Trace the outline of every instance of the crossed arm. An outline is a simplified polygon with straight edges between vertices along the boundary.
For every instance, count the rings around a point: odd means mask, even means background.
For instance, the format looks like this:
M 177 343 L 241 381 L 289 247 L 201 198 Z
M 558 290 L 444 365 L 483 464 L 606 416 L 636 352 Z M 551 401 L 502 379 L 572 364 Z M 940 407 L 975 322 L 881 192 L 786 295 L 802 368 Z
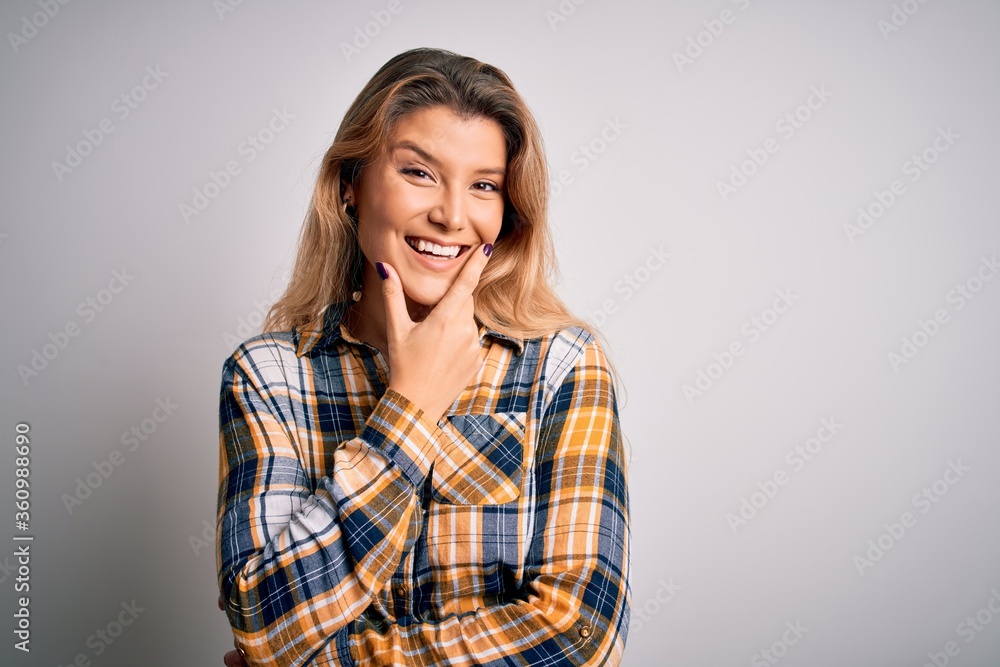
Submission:
M 261 380 L 261 364 L 237 353 L 224 365 L 220 423 L 221 448 L 217 563 L 222 600 L 244 659 L 249 665 L 513 665 L 618 665 L 623 651 L 629 619 L 629 510 L 625 468 L 614 392 L 601 349 L 593 339 L 587 343 L 555 393 L 541 425 L 534 472 L 537 491 L 535 526 L 525 557 L 526 598 L 432 621 L 415 622 L 410 616 L 376 629 L 357 619 L 387 583 L 419 535 L 422 522 L 419 494 L 439 445 L 448 437 L 402 394 L 387 389 L 360 433 L 337 448 L 331 473 L 320 479 L 313 494 L 302 466 L 288 388 Z

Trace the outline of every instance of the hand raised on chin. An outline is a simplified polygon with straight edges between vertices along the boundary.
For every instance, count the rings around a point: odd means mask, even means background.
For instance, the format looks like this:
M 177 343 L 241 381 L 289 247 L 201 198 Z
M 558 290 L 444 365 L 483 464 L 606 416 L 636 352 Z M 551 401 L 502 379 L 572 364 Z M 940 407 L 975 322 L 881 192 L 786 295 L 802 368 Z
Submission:
M 489 257 L 485 250 L 492 250 L 492 243 L 469 248 L 470 255 L 449 290 L 421 321 L 415 322 L 409 317 L 399 276 L 391 265 L 382 263 L 387 276 L 382 281 L 382 292 L 385 306 L 390 376 L 389 387 L 406 397 L 424 412 L 431 421 L 437 422 L 480 370 L 483 362 L 482 349 L 475 320 L 473 292 Z

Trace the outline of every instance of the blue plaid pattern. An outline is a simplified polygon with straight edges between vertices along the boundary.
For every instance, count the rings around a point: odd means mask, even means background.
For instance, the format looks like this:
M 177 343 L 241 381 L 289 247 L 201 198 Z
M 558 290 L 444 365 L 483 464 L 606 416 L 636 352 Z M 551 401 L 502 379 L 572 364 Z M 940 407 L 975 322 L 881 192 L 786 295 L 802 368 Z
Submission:
M 603 351 L 595 338 L 578 326 L 524 341 L 479 325 L 479 337 L 487 356 L 479 375 L 436 424 L 404 395 L 388 388 L 388 368 L 377 349 L 358 340 L 340 320 L 349 302 L 333 304 L 304 330 L 263 334 L 244 341 L 223 365 L 220 405 L 220 457 L 216 555 L 220 592 L 241 653 L 250 665 L 432 666 L 619 665 L 627 637 L 631 596 L 629 580 L 629 495 L 616 398 Z

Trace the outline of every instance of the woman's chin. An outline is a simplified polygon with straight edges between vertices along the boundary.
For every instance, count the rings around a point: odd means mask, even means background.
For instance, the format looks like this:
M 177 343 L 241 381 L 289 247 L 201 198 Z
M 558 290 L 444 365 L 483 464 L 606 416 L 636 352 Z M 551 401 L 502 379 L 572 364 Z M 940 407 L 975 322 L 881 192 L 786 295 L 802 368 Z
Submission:
M 440 301 L 442 295 L 431 293 L 424 291 L 410 292 L 404 288 L 404 294 L 406 295 L 408 306 L 412 313 L 429 313 Z
M 403 291 L 407 298 L 408 302 L 429 307 L 435 306 L 443 297 L 450 287 L 450 282 L 428 280 L 423 277 L 419 277 L 415 280 L 402 278 Z

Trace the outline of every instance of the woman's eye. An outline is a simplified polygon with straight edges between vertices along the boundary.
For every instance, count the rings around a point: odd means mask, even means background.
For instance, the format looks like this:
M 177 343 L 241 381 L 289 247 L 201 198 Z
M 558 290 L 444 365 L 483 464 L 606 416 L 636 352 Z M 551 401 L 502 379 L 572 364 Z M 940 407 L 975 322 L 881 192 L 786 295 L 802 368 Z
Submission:
M 401 168 L 399 171 L 404 174 L 414 176 L 418 178 L 422 178 L 430 175 L 422 169 L 414 168 Z M 490 182 L 480 182 L 473 185 L 478 186 L 488 186 L 484 188 L 475 188 L 485 192 L 500 192 L 500 188 L 496 185 Z

